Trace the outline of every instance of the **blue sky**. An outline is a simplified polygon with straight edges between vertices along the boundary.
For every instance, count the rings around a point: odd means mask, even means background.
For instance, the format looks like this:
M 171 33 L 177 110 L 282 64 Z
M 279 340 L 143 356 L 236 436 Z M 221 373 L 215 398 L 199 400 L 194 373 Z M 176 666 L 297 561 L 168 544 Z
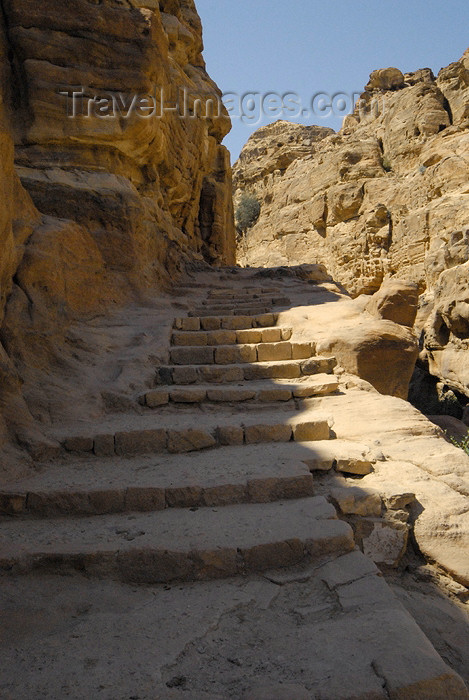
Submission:
M 287 0 L 195 0 L 204 28 L 205 58 L 209 74 L 214 78 L 224 93 L 259 93 L 253 97 L 247 96 L 241 105 L 233 96 L 231 104 L 232 114 L 244 114 L 244 118 L 233 118 L 233 129 L 225 140 L 234 160 L 253 131 L 263 124 L 283 118 L 308 124 L 314 123 L 339 129 L 342 122 L 341 110 L 347 110 L 353 93 L 362 90 L 372 69 L 395 66 L 405 72 L 428 66 L 436 73 L 442 67 L 458 59 L 469 45 L 469 0 L 393 0 Z M 270 115 L 257 120 L 264 97 L 267 93 L 276 93 L 263 103 Z M 329 100 L 319 95 L 336 96 L 333 108 L 329 108 Z M 282 97 L 289 92 L 298 96 L 285 98 L 286 109 L 282 109 Z M 319 94 L 313 105 L 310 99 Z

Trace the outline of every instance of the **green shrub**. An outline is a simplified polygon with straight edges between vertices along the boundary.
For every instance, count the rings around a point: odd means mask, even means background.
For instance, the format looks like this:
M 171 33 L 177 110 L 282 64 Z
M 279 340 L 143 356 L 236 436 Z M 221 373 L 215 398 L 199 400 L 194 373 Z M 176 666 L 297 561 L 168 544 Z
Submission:
M 260 204 L 256 197 L 252 194 L 244 193 L 241 197 L 235 213 L 235 218 L 238 229 L 244 233 L 254 225 L 259 218 L 260 210 Z
M 382 159 L 382 165 L 383 169 L 387 172 L 390 172 L 392 169 L 392 165 L 388 158 L 389 157 L 383 156 Z
M 469 456 L 469 431 L 466 436 L 463 438 L 459 440 L 452 436 L 448 435 L 449 438 L 452 443 L 457 447 L 461 449 L 467 453 Z

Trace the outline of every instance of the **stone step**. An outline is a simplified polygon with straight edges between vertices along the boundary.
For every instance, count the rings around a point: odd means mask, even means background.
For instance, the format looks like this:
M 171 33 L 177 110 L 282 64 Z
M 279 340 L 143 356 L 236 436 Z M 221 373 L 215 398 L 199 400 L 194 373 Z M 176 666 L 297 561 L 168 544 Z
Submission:
M 273 287 L 269 288 L 263 287 L 243 287 L 245 288 L 233 289 L 213 289 L 208 292 L 207 297 L 215 299 L 220 298 L 238 298 L 242 297 L 255 298 L 264 295 L 278 295 L 282 294 L 282 289 Z
M 163 583 L 227 577 L 315 560 L 329 554 L 346 553 L 354 548 L 353 534 L 349 525 L 337 518 L 334 508 L 321 496 L 302 499 L 263 504 L 230 505 L 217 508 L 184 509 L 174 508 L 156 512 L 55 519 L 51 522 L 46 520 L 13 519 L 2 523 L 0 539 L 0 571 L 16 574 L 24 574 L 34 571 L 62 574 L 77 571 L 85 575 L 137 583 Z
M 91 580 L 84 576 L 5 576 L 2 580 L 2 693 L 4 700 L 49 698 L 125 700 L 131 698 L 171 700 L 219 700 L 236 697 L 245 700 L 294 700 L 315 699 L 393 700 L 467 700 L 468 694 L 463 680 L 442 659 L 409 612 L 403 606 L 371 560 L 357 550 L 342 554 L 327 554 L 327 561 L 223 580 L 173 585 L 129 586 L 110 580 Z M 460 605 L 446 620 L 460 620 Z M 456 649 L 462 649 L 462 627 Z
M 268 307 L 269 309 L 273 306 L 290 306 L 291 302 L 289 298 L 285 297 L 271 297 L 248 298 L 244 299 L 240 298 L 226 299 L 212 299 L 197 301 L 197 308 L 203 308 L 211 313 L 213 309 L 224 308 L 231 308 L 229 309 L 239 308 L 243 309 L 255 307 Z
M 294 343 L 290 341 L 283 341 L 275 343 L 269 343 L 208 346 L 173 346 L 170 350 L 170 362 L 175 365 L 207 365 L 211 364 L 228 365 L 240 363 L 249 363 L 290 360 L 310 359 L 316 350 L 312 342 L 304 343 Z
M 369 456 L 369 447 L 341 440 L 284 443 L 258 444 L 219 447 L 209 458 L 206 452 L 171 455 L 164 454 L 129 457 L 103 457 L 98 460 L 92 455 L 74 455 L 66 461 L 50 465 L 33 477 L 17 481 L 0 489 L 0 514 L 33 517 L 53 517 L 69 515 L 98 515 L 116 512 L 147 512 L 173 507 L 195 507 L 225 505 L 241 502 L 268 502 L 276 500 L 305 497 L 313 494 L 312 474 L 332 470 L 354 473 L 357 464 L 363 465 Z
M 303 376 L 308 376 L 322 373 L 331 374 L 337 363 L 336 358 L 315 356 L 305 360 L 284 360 L 265 362 L 228 364 L 224 365 L 187 365 L 161 366 L 156 373 L 156 385 L 162 385 L 181 384 L 186 385 L 210 383 L 220 384 L 227 383 L 271 379 L 297 379 Z
M 212 316 L 245 316 L 247 315 L 252 316 L 270 313 L 272 309 L 272 305 L 261 305 L 255 306 L 253 305 L 244 307 L 238 306 L 226 306 L 212 307 L 196 306 L 189 312 L 189 316 L 197 317 L 205 314 L 209 314 Z
M 306 415 L 295 410 L 279 412 L 258 411 L 250 413 L 224 417 L 217 415 L 206 416 L 200 413 L 177 416 L 170 413 L 158 420 L 158 427 L 142 427 L 154 425 L 153 416 L 148 416 L 149 420 L 144 420 L 145 416 L 139 416 L 138 427 L 130 427 L 126 421 L 115 422 L 113 426 L 109 426 L 104 433 L 104 426 L 99 433 L 94 433 L 92 425 L 80 434 L 66 435 L 59 439 L 66 451 L 74 453 L 93 454 L 99 457 L 118 455 L 126 457 L 144 454 L 167 453 L 185 453 L 228 445 L 232 445 L 319 440 L 330 440 L 329 418 L 310 410 Z
M 245 315 L 237 316 L 229 315 L 197 316 L 193 314 L 185 318 L 176 318 L 174 322 L 174 329 L 178 330 L 193 331 L 203 330 L 207 331 L 222 330 L 241 330 L 255 328 L 267 328 L 275 325 L 278 318 L 278 314 L 272 313 L 264 313 L 255 315 Z
M 200 306 L 204 307 L 215 308 L 219 306 L 228 306 L 232 307 L 241 306 L 250 306 L 263 305 L 267 306 L 278 305 L 288 305 L 292 302 L 289 297 L 285 296 L 259 295 L 244 296 L 209 298 L 200 302 Z
M 124 512 L 151 512 L 167 508 L 210 507 L 241 503 L 263 503 L 278 500 L 313 496 L 313 477 L 309 467 L 300 459 L 295 460 L 284 453 L 266 455 L 265 446 L 261 452 L 258 445 L 237 447 L 221 447 L 210 460 L 205 453 L 147 456 L 128 458 L 103 458 L 98 462 L 84 458 L 76 458 L 70 463 L 55 465 L 30 478 L 0 489 L 0 514 L 39 517 L 51 517 L 77 515 L 99 515 Z M 313 456 L 318 450 L 313 448 L 308 452 Z
M 338 379 L 335 375 L 319 374 L 296 381 L 278 380 L 273 384 L 270 380 L 243 382 L 236 385 L 216 386 L 212 384 L 184 385 L 173 385 L 169 387 L 156 389 L 148 392 L 139 398 L 139 403 L 150 408 L 156 408 L 171 402 L 175 403 L 230 402 L 243 402 L 247 401 L 260 402 L 274 402 L 328 395 L 337 391 L 339 386 Z
M 272 343 L 290 340 L 292 335 L 292 328 L 284 327 L 271 327 L 269 328 L 254 328 L 243 330 L 226 330 L 204 331 L 200 330 L 194 331 L 174 331 L 172 335 L 171 342 L 173 346 L 212 346 L 225 345 L 248 344 Z

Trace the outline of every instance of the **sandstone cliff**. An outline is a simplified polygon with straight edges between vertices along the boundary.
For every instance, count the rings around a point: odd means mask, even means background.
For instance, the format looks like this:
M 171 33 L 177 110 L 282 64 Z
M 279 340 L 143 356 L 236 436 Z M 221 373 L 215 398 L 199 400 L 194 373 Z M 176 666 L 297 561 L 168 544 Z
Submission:
M 3 415 L 12 434 L 28 447 L 39 436 L 19 392 L 22 379 L 36 370 L 44 375 L 63 358 L 61 347 L 70 321 L 145 295 L 150 290 L 164 285 L 192 261 L 225 264 L 234 262 L 235 252 L 229 155 L 221 142 L 231 126 L 225 110 L 217 111 L 220 91 L 207 74 L 202 56 L 202 29 L 193 0 L 106 0 L 100 3 L 78 0 L 66 5 L 59 0 L 4 0 L 0 17 L 0 193 L 0 302 Z M 154 96 L 155 112 L 145 110 Z M 72 91 L 84 93 L 72 102 Z
M 459 61 L 441 70 L 436 79 L 428 68 L 404 75 L 394 67 L 373 72 L 353 115 L 346 118 L 340 133 L 330 135 L 318 129 L 310 142 L 304 139 L 302 149 L 288 143 L 303 134 L 303 127 L 282 122 L 263 128 L 251 137 L 234 168 L 235 202 L 244 190 L 254 193 L 262 204 L 258 222 L 239 242 L 239 259 L 245 265 L 285 265 L 321 262 L 352 296 L 376 292 L 385 278 L 393 275 L 418 284 L 421 295 L 417 326 L 423 350 L 422 360 L 432 372 L 469 397 L 469 370 L 464 357 L 469 348 L 469 305 L 467 286 L 469 243 L 469 49 Z

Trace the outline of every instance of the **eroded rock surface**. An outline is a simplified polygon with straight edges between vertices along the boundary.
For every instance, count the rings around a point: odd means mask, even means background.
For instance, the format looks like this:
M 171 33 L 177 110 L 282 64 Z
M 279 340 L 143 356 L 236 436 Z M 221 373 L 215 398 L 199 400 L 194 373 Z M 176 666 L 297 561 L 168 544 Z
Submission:
M 254 193 L 262 204 L 258 222 L 239 243 L 240 260 L 245 264 L 264 265 L 290 265 L 304 262 L 324 264 L 333 277 L 354 295 L 375 293 L 387 277 L 394 276 L 418 285 L 421 296 L 417 326 L 425 352 L 421 357 L 423 364 L 459 391 L 469 396 L 469 379 L 464 358 L 469 348 L 467 278 L 469 201 L 469 49 L 460 60 L 441 70 L 437 79 L 428 68 L 404 75 L 394 67 L 373 72 L 353 115 L 346 117 L 340 133 L 316 136 L 306 153 L 294 144 L 290 151 L 290 164 L 285 153 L 291 133 L 302 128 L 280 122 L 261 129 L 251 137 L 234 168 L 235 200 L 244 190 Z M 286 144 L 277 149 L 276 144 L 282 142 L 282 133 Z
M 41 432 L 35 428 L 21 394 L 22 381 L 35 418 L 43 412 L 35 395 L 44 373 L 56 371 L 57 364 L 72 362 L 76 354 L 67 336 L 71 321 L 115 308 L 163 286 L 194 261 L 222 264 L 234 262 L 235 249 L 229 156 L 221 142 L 231 126 L 225 110 L 218 112 L 219 90 L 207 74 L 202 56 L 202 28 L 193 1 L 109 0 L 100 3 L 78 0 L 65 8 L 60 0 L 5 0 L 0 21 L 0 244 L 0 297 L 2 389 L 1 398 L 5 441 L 9 435 L 34 451 L 52 447 L 41 443 Z

